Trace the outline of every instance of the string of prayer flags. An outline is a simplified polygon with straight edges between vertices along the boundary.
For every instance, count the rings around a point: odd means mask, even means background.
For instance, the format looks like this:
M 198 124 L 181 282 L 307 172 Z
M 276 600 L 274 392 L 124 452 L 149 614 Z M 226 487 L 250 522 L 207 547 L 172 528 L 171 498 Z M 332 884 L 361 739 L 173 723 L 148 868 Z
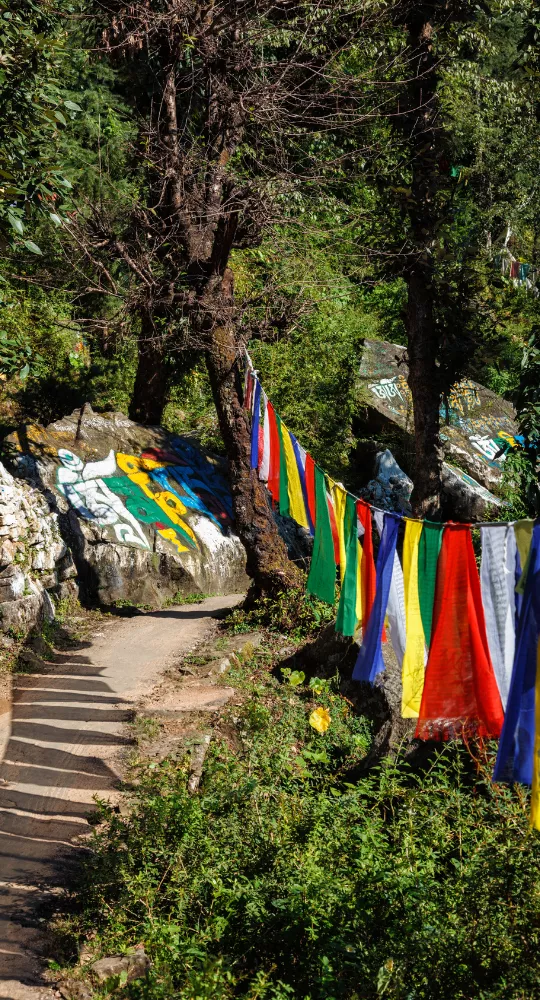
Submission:
M 503 720 L 503 709 L 489 653 L 479 579 L 469 525 L 447 523 L 444 527 L 441 550 L 439 555 L 433 615 L 432 635 L 416 732 L 417 739 L 444 739 L 459 735 L 499 737 Z
M 540 631 L 540 524 L 536 524 L 533 531 L 528 569 L 516 638 L 515 659 L 506 712 L 493 777 L 493 781 L 518 782 L 532 786 L 531 823 L 536 829 L 540 829 L 540 653 L 539 645 Z
M 498 737 L 502 732 L 494 779 L 532 784 L 531 823 L 540 830 L 540 525 L 526 518 L 511 524 L 481 524 L 481 567 L 478 575 L 470 525 L 417 521 L 389 512 L 377 511 L 325 475 L 278 416 L 251 367 L 246 374 L 245 405 L 251 413 L 251 465 L 266 484 L 274 505 L 315 536 L 306 592 L 332 605 L 335 601 L 337 569 L 341 583 L 336 629 L 351 638 L 361 623 L 362 640 L 352 678 L 372 683 L 385 666 L 382 654 L 385 616 L 389 623 L 390 638 L 402 673 L 402 716 L 416 719 L 416 737 L 423 739 L 444 739 L 454 736 Z M 401 559 L 397 547 L 400 523 L 405 526 Z M 373 520 L 380 536 L 375 557 Z
M 394 562 L 399 524 L 401 520 L 400 516 L 386 511 L 376 562 L 376 590 L 374 602 L 363 635 L 362 643 L 352 675 L 354 680 L 374 682 L 377 675 L 385 669 L 382 654 L 382 640 L 384 620 L 386 613 Z

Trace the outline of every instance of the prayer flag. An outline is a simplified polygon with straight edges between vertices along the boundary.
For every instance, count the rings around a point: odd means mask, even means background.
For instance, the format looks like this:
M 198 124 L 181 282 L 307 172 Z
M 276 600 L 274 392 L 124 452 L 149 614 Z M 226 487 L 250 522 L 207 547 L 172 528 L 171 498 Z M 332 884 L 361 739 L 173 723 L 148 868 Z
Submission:
M 418 718 L 424 683 L 426 656 L 425 641 L 420 608 L 418 570 L 419 566 L 418 551 L 423 526 L 421 522 L 407 519 L 403 547 L 403 565 L 406 619 L 406 643 L 402 671 L 402 717 L 407 718 Z
M 259 380 L 254 377 L 255 386 L 251 430 L 251 469 L 257 469 L 259 462 L 259 434 L 260 410 L 261 386 Z
M 341 590 L 336 622 L 336 630 L 345 636 L 353 636 L 357 627 L 356 601 L 357 593 L 358 528 L 357 523 L 356 503 L 352 495 L 346 494 L 344 518 L 345 570 L 342 580 Z
M 347 548 L 345 536 L 345 514 L 347 497 L 347 493 L 342 485 L 329 480 L 331 488 L 339 546 L 339 562 L 341 583 L 343 581 L 346 568 Z
M 361 562 L 361 595 L 362 627 L 366 628 L 374 602 L 376 589 L 376 571 L 374 559 L 372 529 L 372 516 L 370 506 L 362 500 L 357 500 L 357 511 L 359 522 L 363 530 L 363 548 Z
M 540 523 L 533 530 L 528 570 L 517 630 L 515 656 L 506 712 L 493 777 L 493 781 L 519 782 L 531 786 L 536 775 L 535 791 L 538 792 L 538 759 L 534 752 L 538 737 L 536 727 L 536 709 L 540 697 L 537 680 L 538 669 L 538 641 L 540 633 Z M 533 820 L 535 825 L 539 824 L 538 805 L 538 794 L 535 795 Z
M 313 552 L 309 574 L 306 587 L 307 592 L 330 604 L 334 603 L 335 597 L 336 567 L 334 557 L 334 549 L 324 473 L 318 467 L 314 465 L 314 474 L 316 507 L 315 530 Z
M 290 516 L 290 509 L 288 483 L 288 472 L 285 448 L 285 436 L 288 432 L 284 428 L 280 417 L 276 412 L 276 418 L 279 446 L 279 513 L 283 516 Z
M 442 539 L 444 525 L 427 521 L 424 521 L 418 552 L 418 572 L 420 607 L 422 618 L 423 628 L 426 644 L 429 648 L 431 638 L 433 609 L 437 572 L 437 565 Z
M 381 644 L 384 622 L 388 601 L 400 520 L 400 516 L 387 512 L 384 516 L 384 523 L 377 557 L 376 572 L 376 589 L 375 598 L 363 636 L 363 640 L 352 676 L 354 680 L 373 682 L 378 674 L 384 670 Z
M 400 669 L 402 668 L 406 639 L 406 627 L 403 571 L 397 550 L 394 554 L 394 561 L 387 607 L 387 616 L 389 625 L 390 639 Z M 384 515 L 382 511 L 375 511 L 374 516 L 379 535 L 382 535 Z
M 516 538 L 512 525 L 502 524 L 481 527 L 482 552 L 480 577 L 488 643 L 495 676 L 504 710 L 506 707 L 514 657 L 516 607 L 515 594 Z
M 268 400 L 267 409 L 267 413 L 269 424 L 269 461 L 268 488 L 274 502 L 279 504 L 280 494 L 280 448 L 279 437 L 276 414 L 272 404 Z
M 416 733 L 418 739 L 441 739 L 462 735 L 496 737 L 500 734 L 503 718 L 502 706 L 489 654 L 478 572 L 473 550 L 470 526 L 450 523 L 445 525 L 437 571 L 432 636 Z
M 281 430 L 283 446 L 283 454 L 285 462 L 288 499 L 288 515 L 298 524 L 308 530 L 309 525 L 296 455 L 295 453 L 293 437 L 291 433 L 281 421 Z M 286 513 L 281 508 L 280 500 L 280 513 Z
M 298 442 L 295 436 L 291 432 L 290 435 L 296 461 L 297 469 L 300 482 L 304 506 L 304 513 L 307 521 L 306 526 L 309 530 L 312 536 L 314 533 L 314 526 L 309 506 L 309 501 L 307 488 L 306 475 L 307 453 Z
M 308 509 L 312 524 L 315 528 L 316 518 L 315 485 L 315 464 L 313 459 L 309 453 L 306 454 L 305 471 L 305 478 L 307 498 Z
M 263 390 L 262 395 L 262 452 L 260 456 L 259 469 L 259 477 L 263 482 L 267 482 L 269 477 L 270 459 L 270 425 L 268 411 L 268 400 L 266 395 Z

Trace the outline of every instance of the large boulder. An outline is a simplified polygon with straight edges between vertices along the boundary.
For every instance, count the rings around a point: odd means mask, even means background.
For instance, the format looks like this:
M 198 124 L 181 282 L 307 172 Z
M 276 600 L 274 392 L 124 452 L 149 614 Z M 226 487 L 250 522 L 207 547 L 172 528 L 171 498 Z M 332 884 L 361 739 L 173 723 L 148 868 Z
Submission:
M 441 403 L 441 437 L 446 461 L 443 470 L 444 488 L 454 516 L 480 518 L 490 506 L 502 506 L 496 493 L 501 482 L 504 462 L 509 452 L 519 441 L 515 414 L 511 404 L 473 380 L 465 379 L 454 387 L 446 405 Z M 359 375 L 360 396 L 368 411 L 368 432 L 374 436 L 391 428 L 402 435 L 404 453 L 412 451 L 413 423 L 412 399 L 407 380 L 406 348 L 391 343 L 366 340 Z
M 96 414 L 89 405 L 46 427 L 27 426 L 9 436 L 4 446 L 15 474 L 31 483 L 58 526 L 65 551 L 72 552 L 83 597 L 105 604 L 121 601 L 157 605 L 180 594 L 225 594 L 246 589 L 245 550 L 233 530 L 232 505 L 222 460 L 205 453 L 190 440 L 167 434 L 163 429 L 139 426 L 120 413 Z
M 76 573 L 71 556 L 60 532 L 57 513 L 52 510 L 40 490 L 15 479 L 0 462 L 0 631 L 12 633 L 16 637 L 26 632 L 44 618 L 53 619 L 55 611 L 48 591 L 67 592 L 71 579 Z

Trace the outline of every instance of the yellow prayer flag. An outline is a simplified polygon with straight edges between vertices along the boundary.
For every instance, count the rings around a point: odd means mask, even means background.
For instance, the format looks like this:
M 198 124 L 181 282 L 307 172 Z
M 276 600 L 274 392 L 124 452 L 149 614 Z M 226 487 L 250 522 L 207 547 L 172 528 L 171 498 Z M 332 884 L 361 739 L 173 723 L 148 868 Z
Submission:
M 334 505 L 335 515 L 339 541 L 340 563 L 340 577 L 342 583 L 343 581 L 346 568 L 346 556 L 345 529 L 344 525 L 347 493 L 342 485 L 329 480 Z
M 289 431 L 282 422 L 281 427 L 284 453 L 286 465 L 289 502 L 289 511 L 291 518 L 304 528 L 309 529 L 309 525 L 305 505 L 301 482 L 295 454 Z
M 420 606 L 418 586 L 418 551 L 423 526 L 421 522 L 406 519 L 406 524 L 403 548 L 403 567 L 406 621 L 406 644 L 402 667 L 402 717 L 407 718 L 418 718 L 424 685 L 425 667 L 425 641 Z

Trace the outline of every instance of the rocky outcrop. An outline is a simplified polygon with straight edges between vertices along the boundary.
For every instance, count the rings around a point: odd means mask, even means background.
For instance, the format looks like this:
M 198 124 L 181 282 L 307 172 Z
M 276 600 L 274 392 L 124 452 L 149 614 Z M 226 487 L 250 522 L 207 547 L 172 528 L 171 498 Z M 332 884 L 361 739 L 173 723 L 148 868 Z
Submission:
M 69 551 L 60 534 L 57 513 L 50 509 L 46 499 L 40 491 L 27 483 L 15 479 L 0 462 L 0 630 L 16 633 L 25 632 L 43 617 L 53 619 L 54 605 L 49 592 L 65 597 L 73 585 L 69 582 L 77 574 Z
M 510 450 L 519 442 L 514 410 L 511 404 L 473 380 L 466 379 L 455 386 L 446 404 L 441 403 L 441 437 L 446 461 L 443 469 L 444 491 L 448 501 L 448 517 L 481 518 L 489 508 L 502 506 L 496 493 L 501 481 L 505 458 Z M 366 340 L 359 375 L 360 399 L 367 409 L 364 429 L 370 437 L 384 436 L 390 429 L 396 437 L 392 446 L 402 464 L 409 468 L 405 458 L 412 453 L 413 420 L 412 401 L 407 381 L 406 348 L 390 343 Z
M 245 573 L 245 552 L 233 529 L 231 499 L 221 460 L 203 452 L 190 440 L 166 434 L 161 428 L 144 428 L 118 413 L 96 415 L 88 405 L 48 427 L 28 426 L 8 437 L 5 447 L 17 479 L 9 477 L 14 488 L 35 499 L 26 502 L 31 509 L 34 504 L 39 521 L 56 531 L 57 549 L 38 548 L 30 557 L 26 587 L 59 588 L 67 571 L 75 574 L 84 597 L 106 605 L 120 601 L 157 605 L 180 594 L 225 594 L 245 589 L 248 583 Z

